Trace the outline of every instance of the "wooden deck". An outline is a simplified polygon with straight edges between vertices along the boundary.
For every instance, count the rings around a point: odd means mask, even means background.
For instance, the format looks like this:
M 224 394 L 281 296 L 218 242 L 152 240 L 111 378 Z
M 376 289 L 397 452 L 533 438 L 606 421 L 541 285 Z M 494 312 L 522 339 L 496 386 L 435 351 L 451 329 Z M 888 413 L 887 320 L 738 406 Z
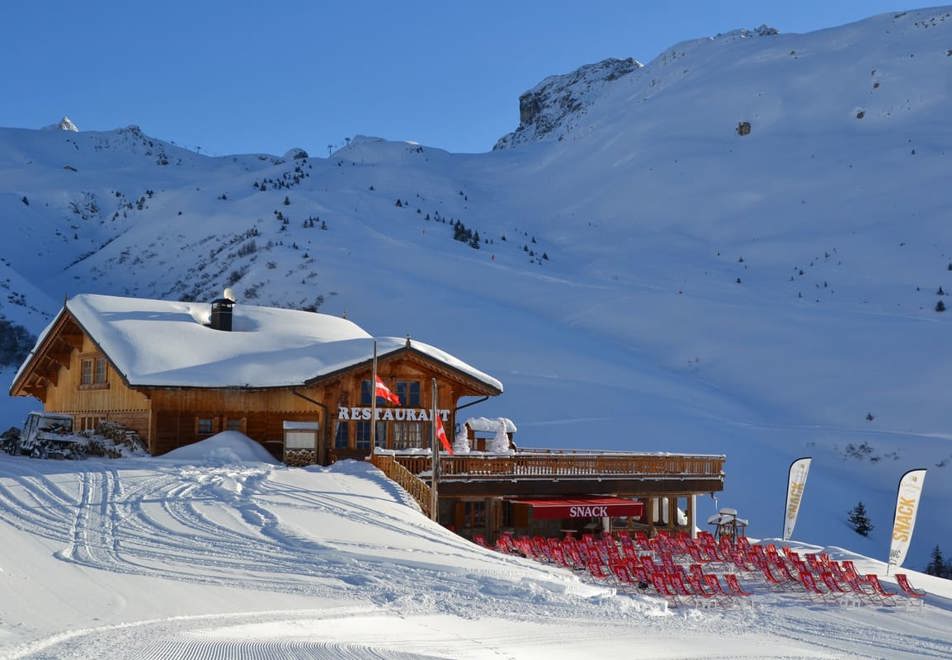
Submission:
M 523 479 L 589 479 L 596 477 L 604 479 L 642 477 L 658 478 L 723 479 L 725 457 L 700 455 L 558 452 L 554 450 L 526 450 L 507 455 L 466 455 L 440 456 L 440 481 L 475 480 L 484 478 L 517 477 Z M 428 455 L 392 453 L 395 459 L 412 473 L 428 479 L 432 461 Z

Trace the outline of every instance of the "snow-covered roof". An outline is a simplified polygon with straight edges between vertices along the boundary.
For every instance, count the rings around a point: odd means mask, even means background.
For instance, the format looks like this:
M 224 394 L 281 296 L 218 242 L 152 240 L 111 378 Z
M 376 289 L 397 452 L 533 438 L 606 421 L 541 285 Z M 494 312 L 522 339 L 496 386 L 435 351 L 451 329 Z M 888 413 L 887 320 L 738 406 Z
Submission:
M 507 433 L 514 433 L 518 430 L 512 419 L 504 418 L 470 417 L 463 423 L 474 431 L 495 433 L 497 430 L 501 421 L 505 424 Z
M 169 301 L 86 294 L 80 294 L 67 301 L 66 307 L 132 386 L 242 387 L 272 387 L 302 385 L 306 382 L 372 359 L 374 338 L 352 321 L 330 315 L 294 310 L 238 304 L 234 307 L 232 332 L 216 330 L 205 325 L 210 319 L 210 303 Z M 414 340 L 411 348 L 501 392 L 503 388 L 499 381 L 436 347 Z M 406 348 L 406 338 L 376 337 L 378 357 Z

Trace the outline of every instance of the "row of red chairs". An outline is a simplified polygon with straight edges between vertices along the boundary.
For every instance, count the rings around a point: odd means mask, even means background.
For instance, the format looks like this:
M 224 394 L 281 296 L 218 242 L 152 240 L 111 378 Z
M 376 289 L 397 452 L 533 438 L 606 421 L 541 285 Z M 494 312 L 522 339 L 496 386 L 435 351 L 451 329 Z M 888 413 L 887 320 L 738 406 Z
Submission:
M 671 534 L 661 533 L 650 539 L 642 532 L 636 532 L 634 540 L 626 532 L 618 532 L 617 537 L 586 534 L 579 539 L 568 537 L 563 539 L 502 535 L 494 549 L 575 570 L 586 571 L 597 581 L 614 580 L 619 585 L 639 585 L 643 588 L 651 587 L 660 595 L 674 602 L 687 597 L 697 604 L 706 600 L 751 595 L 743 590 L 733 570 L 739 570 L 750 579 L 759 581 L 776 590 L 804 593 L 812 599 L 824 602 L 855 602 L 875 604 L 894 604 L 898 595 L 921 602 L 926 595 L 910 586 L 906 574 L 896 574 L 900 593 L 886 590 L 875 574 L 859 575 L 851 561 L 838 562 L 825 553 L 811 553 L 803 556 L 786 546 L 781 553 L 774 544 L 751 545 L 745 537 L 739 537 L 735 544 L 723 537 L 718 544 L 709 533 L 701 532 L 696 540 L 683 533 Z M 717 574 L 704 575 L 700 565 L 722 563 L 721 574 L 729 589 L 721 590 Z M 682 564 L 683 554 L 689 557 L 692 575 L 685 574 Z M 478 536 L 474 540 L 485 547 L 485 539 Z
M 617 543 L 613 538 L 584 535 L 581 539 L 567 538 L 562 539 L 508 535 L 504 533 L 497 542 L 495 549 L 501 552 L 520 555 L 543 562 L 556 564 L 567 568 L 587 572 L 595 581 L 610 581 L 623 588 L 631 587 L 646 591 L 652 590 L 676 606 L 689 599 L 695 605 L 706 603 L 719 604 L 751 595 L 741 587 L 736 574 L 722 575 L 726 589 L 722 586 L 718 574 L 704 574 L 700 563 L 691 564 L 691 574 L 685 573 L 683 566 L 674 560 L 674 546 L 663 543 L 651 544 L 652 552 L 640 553 L 635 543 L 626 535 L 620 536 Z M 485 538 L 476 535 L 474 541 L 486 547 Z

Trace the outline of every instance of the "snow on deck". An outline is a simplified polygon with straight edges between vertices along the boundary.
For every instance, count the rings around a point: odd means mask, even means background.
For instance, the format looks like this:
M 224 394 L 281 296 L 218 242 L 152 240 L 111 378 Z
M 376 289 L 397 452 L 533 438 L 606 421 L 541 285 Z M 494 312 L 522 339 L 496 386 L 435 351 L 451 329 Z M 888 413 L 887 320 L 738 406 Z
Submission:
M 70 299 L 65 306 L 109 357 L 132 386 L 257 387 L 292 386 L 372 359 L 374 338 L 352 321 L 329 315 L 295 310 L 239 304 L 234 307 L 233 330 L 227 333 L 205 326 L 211 316 L 209 303 L 168 301 L 89 294 L 81 294 Z M 500 391 L 504 388 L 499 381 L 446 352 L 413 339 L 412 348 Z M 406 338 L 377 337 L 378 355 L 383 356 L 406 347 Z

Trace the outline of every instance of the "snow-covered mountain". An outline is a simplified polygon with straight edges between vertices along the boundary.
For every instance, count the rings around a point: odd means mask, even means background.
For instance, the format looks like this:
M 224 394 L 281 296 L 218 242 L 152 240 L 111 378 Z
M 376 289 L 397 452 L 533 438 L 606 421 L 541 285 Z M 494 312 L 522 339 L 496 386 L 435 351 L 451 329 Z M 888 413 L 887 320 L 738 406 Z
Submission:
M 419 335 L 502 379 L 507 394 L 480 406 L 480 414 L 515 417 L 521 444 L 727 453 L 727 489 L 718 502 L 740 508 L 755 535 L 779 534 L 787 464 L 798 455 L 815 456 L 797 536 L 885 557 L 897 479 L 908 467 L 930 468 L 910 563 L 921 567 L 934 543 L 947 543 L 952 527 L 943 511 L 952 498 L 952 448 L 947 407 L 949 313 L 934 311 L 952 285 L 949 173 L 952 143 L 946 109 L 952 95 L 952 8 L 888 14 L 811 34 L 775 34 L 772 29 L 744 30 L 675 45 L 641 68 L 634 60 L 611 60 L 548 79 L 521 98 L 521 126 L 486 154 L 456 154 L 417 144 L 357 136 L 326 160 L 298 152 L 207 157 L 148 136 L 136 127 L 104 132 L 0 129 L 0 210 L 8 237 L 0 248 L 0 281 L 7 287 L 0 312 L 36 333 L 65 295 L 84 291 L 166 298 L 210 299 L 231 285 L 241 300 L 345 314 L 378 335 Z M 877 527 L 867 540 L 846 528 L 845 512 L 860 499 Z M 4 421 L 17 423 L 22 404 Z

